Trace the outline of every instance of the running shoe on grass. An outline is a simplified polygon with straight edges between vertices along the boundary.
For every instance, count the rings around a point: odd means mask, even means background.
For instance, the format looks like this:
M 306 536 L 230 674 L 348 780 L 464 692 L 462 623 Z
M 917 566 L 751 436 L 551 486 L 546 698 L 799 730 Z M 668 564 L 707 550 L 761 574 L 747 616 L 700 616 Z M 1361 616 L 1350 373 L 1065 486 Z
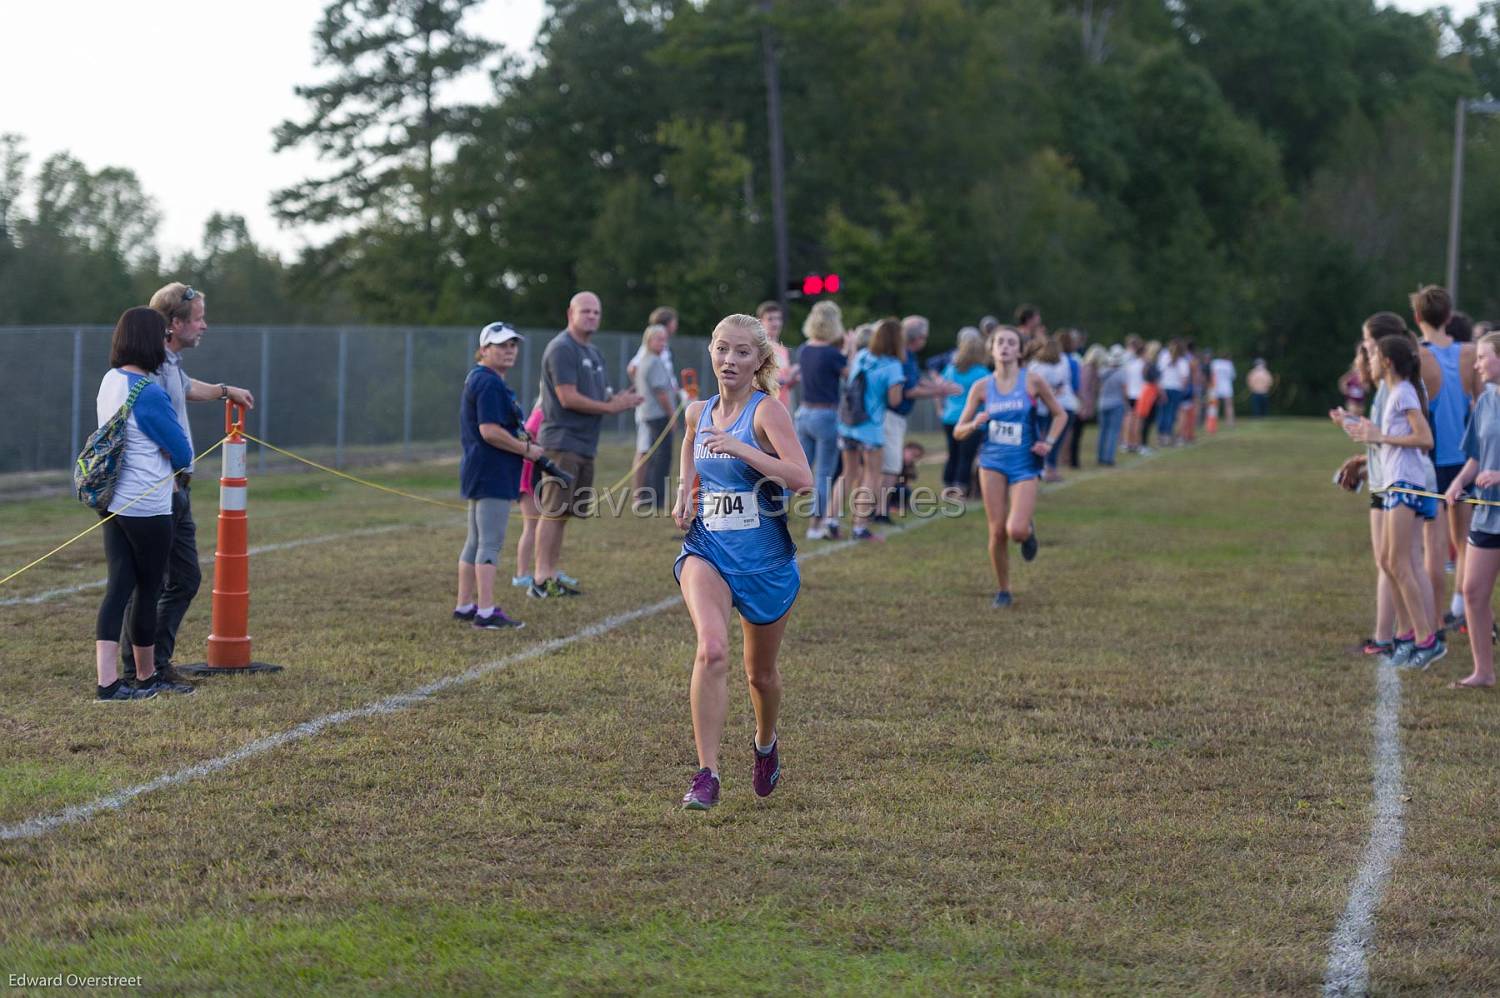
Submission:
M 158 691 L 154 688 L 146 687 L 137 687 L 123 680 L 119 680 L 107 687 L 96 687 L 95 703 L 115 703 L 149 699 L 158 695 Z
M 140 689 L 153 689 L 159 693 L 170 693 L 180 695 L 194 694 L 195 688 L 192 684 L 181 681 L 174 681 L 159 671 L 151 677 L 140 684 Z
M 692 786 L 682 800 L 682 808 L 689 810 L 708 810 L 717 804 L 720 792 L 720 782 L 708 768 L 701 768 L 695 775 Z
M 780 777 L 779 754 L 779 736 L 764 754 L 752 743 L 754 757 L 753 778 L 753 788 L 758 797 L 768 797 L 775 789 Z
M 1430 645 L 1426 647 L 1414 646 L 1413 650 L 1407 657 L 1402 667 L 1408 669 L 1426 671 L 1432 664 L 1446 655 L 1447 647 L 1445 640 L 1437 639 Z
M 491 615 L 482 615 L 476 614 L 471 625 L 475 629 L 499 630 L 510 629 L 519 629 L 525 626 L 524 623 L 510 618 L 497 606 Z

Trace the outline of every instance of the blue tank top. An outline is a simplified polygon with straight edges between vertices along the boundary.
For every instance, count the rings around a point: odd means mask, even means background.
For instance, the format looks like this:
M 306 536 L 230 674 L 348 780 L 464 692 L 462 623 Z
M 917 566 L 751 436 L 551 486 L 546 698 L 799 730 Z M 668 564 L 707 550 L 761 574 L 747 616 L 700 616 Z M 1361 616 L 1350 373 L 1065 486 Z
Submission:
M 796 549 L 787 527 L 787 496 L 785 488 L 764 480 L 760 472 L 739 458 L 709 452 L 701 443 L 694 444 L 694 466 L 700 480 L 697 512 L 684 541 L 683 552 L 704 558 L 722 574 L 751 574 L 781 568 L 795 556 Z M 756 390 L 733 425 L 724 432 L 762 451 L 754 433 L 754 413 L 767 394 Z M 714 427 L 712 416 L 720 396 L 716 395 L 706 401 L 696 428 L 698 433 Z
M 1438 364 L 1442 377 L 1441 387 L 1435 397 L 1429 400 L 1429 417 L 1434 435 L 1433 464 L 1439 467 L 1462 465 L 1466 459 L 1462 447 L 1462 441 L 1468 422 L 1470 410 L 1470 398 L 1464 391 L 1460 371 L 1460 360 L 1463 344 L 1456 342 L 1441 348 L 1425 341 L 1422 345 L 1429 350 Z
M 1026 389 L 1026 371 L 1023 367 L 1017 372 L 1015 385 L 1010 392 L 1002 393 L 998 390 L 996 377 L 991 375 L 985 379 L 985 411 L 990 420 L 985 429 L 985 437 L 980 448 L 979 457 L 981 465 L 999 469 L 1014 465 L 1019 460 L 1029 461 L 1035 457 L 1030 451 L 1037 439 L 1035 425 L 1034 400 Z

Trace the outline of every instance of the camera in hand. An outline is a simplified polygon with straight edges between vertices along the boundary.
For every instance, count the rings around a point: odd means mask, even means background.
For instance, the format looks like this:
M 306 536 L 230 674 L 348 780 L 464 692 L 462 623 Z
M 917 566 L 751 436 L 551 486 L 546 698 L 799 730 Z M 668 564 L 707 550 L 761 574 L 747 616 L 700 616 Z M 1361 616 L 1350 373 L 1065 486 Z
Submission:
M 541 470 L 544 475 L 559 478 L 566 484 L 572 484 L 574 476 L 566 472 L 553 461 L 545 456 L 541 456 L 534 461 L 534 465 Z

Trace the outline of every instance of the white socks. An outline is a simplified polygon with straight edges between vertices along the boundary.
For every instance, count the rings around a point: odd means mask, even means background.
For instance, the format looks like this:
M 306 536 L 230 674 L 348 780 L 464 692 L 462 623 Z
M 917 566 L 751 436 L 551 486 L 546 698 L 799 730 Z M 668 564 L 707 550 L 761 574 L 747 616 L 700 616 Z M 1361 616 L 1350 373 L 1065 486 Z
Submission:
M 1461 592 L 1455 592 L 1451 602 L 1450 611 L 1455 617 L 1464 615 L 1465 611 L 1465 606 Z

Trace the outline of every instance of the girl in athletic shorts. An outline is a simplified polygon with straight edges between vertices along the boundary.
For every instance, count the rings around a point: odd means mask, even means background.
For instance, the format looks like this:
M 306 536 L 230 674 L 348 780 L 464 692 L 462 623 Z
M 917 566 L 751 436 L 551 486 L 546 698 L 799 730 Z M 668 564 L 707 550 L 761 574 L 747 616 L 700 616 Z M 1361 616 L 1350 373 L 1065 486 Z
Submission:
M 1008 541 L 1019 542 L 1024 560 L 1031 561 L 1038 551 L 1033 522 L 1037 482 L 1045 456 L 1054 448 L 1066 425 L 1066 412 L 1040 373 L 1018 366 L 1021 348 L 1019 331 L 1002 325 L 991 341 L 995 372 L 973 385 L 953 435 L 961 440 L 978 431 L 986 434 L 979 450 L 980 482 L 988 523 L 989 551 L 998 587 L 992 606 L 1007 607 L 1012 604 L 1008 572 Z M 1051 412 L 1050 436 L 1039 440 L 1035 429 L 1038 404 Z
M 787 523 L 788 492 L 806 492 L 812 488 L 812 475 L 789 412 L 777 398 L 776 362 L 765 329 L 754 316 L 732 315 L 720 321 L 710 340 L 710 359 L 718 379 L 719 394 L 688 406 L 681 456 L 681 483 L 672 515 L 687 535 L 673 569 L 696 631 L 697 647 L 690 688 L 691 708 L 699 768 L 681 806 L 703 811 L 717 804 L 720 791 L 718 756 L 727 713 L 728 635 L 731 609 L 740 610 L 744 660 L 755 717 L 753 788 L 760 798 L 772 793 L 780 778 L 777 724 L 782 690 L 777 657 L 791 608 L 800 588 L 800 576 Z
M 1371 496 L 1369 518 L 1372 554 L 1377 570 L 1375 629 L 1373 635 L 1364 641 L 1361 650 L 1366 655 L 1391 655 L 1395 650 L 1394 638 L 1397 633 L 1408 635 L 1413 631 L 1412 623 L 1404 618 L 1404 608 L 1395 598 L 1394 580 L 1383 570 L 1386 514 L 1384 491 L 1388 483 L 1381 466 L 1377 444 L 1366 443 L 1365 454 L 1349 458 L 1340 468 L 1337 477 L 1341 486 L 1351 491 L 1357 490 L 1361 481 L 1366 483 Z M 1377 339 L 1387 335 L 1400 335 L 1412 339 L 1402 317 L 1390 312 L 1380 312 L 1369 317 L 1362 326 L 1362 336 L 1353 366 L 1367 396 L 1373 390 L 1372 412 L 1382 411 L 1389 393 L 1382 379 L 1372 372 Z M 1329 411 L 1330 418 L 1341 428 L 1358 423 L 1365 413 L 1340 407 Z
M 1476 506 L 1467 539 L 1467 567 L 1463 593 L 1468 618 L 1473 670 L 1468 676 L 1449 685 L 1456 690 L 1495 686 L 1494 646 L 1488 638 L 1494 621 L 1491 599 L 1500 565 L 1500 506 Z M 1479 394 L 1461 447 L 1468 458 L 1446 493 L 1450 508 L 1457 508 L 1457 500 L 1472 482 L 1477 498 L 1500 502 L 1500 388 L 1500 333 L 1487 333 L 1479 341 L 1474 367 L 1485 387 Z
M 1388 393 L 1376 422 L 1366 419 L 1346 422 L 1346 432 L 1357 441 L 1377 444 L 1380 463 L 1388 484 L 1385 500 L 1386 516 L 1382 567 L 1394 580 L 1396 594 L 1414 628 L 1411 646 L 1401 646 L 1385 660 L 1395 666 L 1425 669 L 1446 654 L 1446 643 L 1436 635 L 1433 617 L 1433 590 L 1418 553 L 1421 545 L 1414 543 L 1419 520 L 1430 521 L 1436 516 L 1436 500 L 1410 492 L 1430 490 L 1431 463 L 1425 454 L 1434 441 L 1426 416 L 1425 390 L 1421 385 L 1420 353 L 1407 336 L 1393 335 L 1378 339 L 1372 361 L 1373 372 L 1383 380 Z
M 535 543 L 540 512 L 535 499 L 535 471 L 533 461 L 523 461 L 519 490 L 520 494 L 519 504 L 523 515 L 522 530 L 518 541 L 516 560 L 516 574 L 512 579 L 512 587 L 526 588 L 531 585 L 534 577 L 534 565 Z M 529 440 L 537 440 L 543 418 L 543 411 L 539 402 L 523 423 Z

